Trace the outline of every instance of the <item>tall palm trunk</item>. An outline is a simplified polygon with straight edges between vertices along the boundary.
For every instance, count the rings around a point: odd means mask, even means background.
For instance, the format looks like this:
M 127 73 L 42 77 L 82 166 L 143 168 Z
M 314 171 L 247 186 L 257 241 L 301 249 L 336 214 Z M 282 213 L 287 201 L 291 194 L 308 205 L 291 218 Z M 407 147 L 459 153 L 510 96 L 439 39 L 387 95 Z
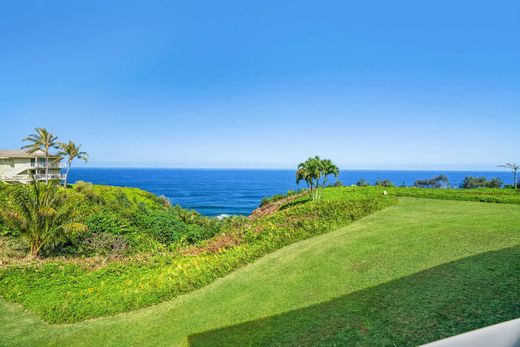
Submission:
M 49 161 L 48 150 L 46 153 L 45 173 L 45 182 L 48 183 L 48 175 Z
M 65 172 L 64 182 L 64 186 L 66 189 L 67 185 L 67 181 L 69 172 L 71 166 L 71 162 L 70 159 L 67 163 L 66 174 Z

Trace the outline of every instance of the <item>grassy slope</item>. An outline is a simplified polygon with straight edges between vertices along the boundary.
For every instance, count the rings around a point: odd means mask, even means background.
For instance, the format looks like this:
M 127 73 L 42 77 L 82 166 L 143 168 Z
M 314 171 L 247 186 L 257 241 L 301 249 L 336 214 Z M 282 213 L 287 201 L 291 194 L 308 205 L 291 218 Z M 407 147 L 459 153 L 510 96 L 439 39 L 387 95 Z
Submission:
M 325 192 L 324 199 L 318 202 L 302 201 L 275 214 L 254 220 L 241 220 L 239 224 L 226 229 L 209 243 L 218 244 L 226 240 L 225 234 L 242 242 L 230 248 L 194 255 L 170 254 L 157 254 L 143 261 L 138 258 L 115 261 L 96 269 L 86 268 L 80 264 L 67 261 L 53 261 L 0 268 L 0 295 L 7 300 L 19 303 L 50 323 L 73 323 L 88 319 L 111 315 L 141 308 L 162 302 L 202 287 L 263 256 L 287 245 L 316 235 L 335 230 L 371 213 L 399 202 L 395 197 L 385 196 L 380 191 L 356 192 L 340 189 L 330 189 Z
M 40 345 L 49 344 L 93 345 L 104 342 L 116 345 L 138 344 L 157 345 L 187 344 L 202 345 L 208 344 L 293 343 L 371 342 L 379 345 L 394 342 L 398 345 L 421 343 L 520 316 L 520 289 L 516 286 L 520 279 L 520 210 L 519 206 L 403 198 L 401 204 L 376 213 L 340 230 L 288 246 L 200 290 L 154 307 L 115 316 L 69 325 L 47 325 L 10 303 L 0 300 L 0 344 Z

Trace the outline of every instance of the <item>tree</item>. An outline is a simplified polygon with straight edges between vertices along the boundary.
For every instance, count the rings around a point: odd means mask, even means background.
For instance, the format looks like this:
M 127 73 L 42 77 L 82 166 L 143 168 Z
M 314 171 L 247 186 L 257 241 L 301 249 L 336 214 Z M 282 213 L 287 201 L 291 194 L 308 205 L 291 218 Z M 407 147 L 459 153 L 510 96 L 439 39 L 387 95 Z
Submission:
M 39 150 L 43 151 L 45 154 L 45 182 L 48 183 L 48 176 L 49 162 L 50 150 L 58 148 L 57 137 L 44 128 L 35 128 L 35 134 L 31 134 L 27 137 L 22 140 L 26 142 L 30 142 L 29 144 L 22 147 L 22 149 L 27 149 L 30 154 L 34 153 Z
M 416 180 L 414 184 L 416 187 L 425 188 L 440 188 L 444 186 L 447 187 L 449 186 L 449 181 L 447 176 L 443 175 L 439 175 L 435 177 L 430 179 L 420 179 Z
M 49 244 L 57 242 L 64 238 L 68 234 L 75 232 L 82 232 L 88 230 L 85 225 L 77 222 L 76 213 L 76 205 L 71 197 L 67 195 L 65 191 L 60 188 L 58 182 L 52 181 L 45 184 L 39 181 L 33 179 L 32 183 L 28 185 L 13 186 L 6 205 L 0 212 L 3 218 L 10 227 L 19 232 L 22 238 L 26 240 L 30 247 L 30 254 L 34 257 L 38 256 L 43 246 Z
M 73 142 L 69 140 L 68 143 L 59 143 L 60 150 L 57 155 L 67 158 L 66 166 L 66 170 L 64 182 L 64 187 L 68 186 L 67 185 L 67 181 L 70 168 L 72 163 L 74 159 L 78 159 L 88 162 L 88 153 L 80 151 L 81 145 L 77 145 Z
M 356 186 L 363 187 L 369 186 L 370 184 L 363 178 L 361 178 L 356 184 Z
M 384 180 L 379 179 L 375 182 L 375 186 L 386 187 L 394 187 L 394 186 L 393 182 L 388 179 L 384 179 Z
M 517 172 L 520 168 L 520 165 L 513 163 L 507 163 L 503 165 L 499 165 L 499 167 L 508 168 L 512 170 L 513 176 L 513 185 L 514 189 L 518 189 Z
M 310 199 L 318 199 L 321 197 L 321 193 L 326 183 L 329 176 L 332 175 L 337 179 L 339 172 L 339 168 L 328 159 L 321 160 L 319 156 L 309 158 L 307 161 L 299 164 L 296 174 L 296 182 L 298 185 L 301 181 L 305 181 L 309 190 Z
M 461 185 L 461 187 L 465 189 L 484 188 L 499 188 L 501 187 L 503 183 L 501 179 L 499 178 L 492 178 L 489 180 L 486 179 L 486 177 L 482 177 L 466 176 L 463 181 Z

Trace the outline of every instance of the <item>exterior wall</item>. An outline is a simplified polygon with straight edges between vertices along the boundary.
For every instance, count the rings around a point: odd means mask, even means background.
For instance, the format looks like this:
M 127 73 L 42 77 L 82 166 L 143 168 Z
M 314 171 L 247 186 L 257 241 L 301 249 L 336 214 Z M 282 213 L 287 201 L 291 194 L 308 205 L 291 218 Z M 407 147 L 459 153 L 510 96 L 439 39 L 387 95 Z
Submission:
M 31 178 L 31 174 L 35 175 L 37 179 L 45 179 L 45 158 L 37 158 L 37 161 L 33 158 L 10 158 L 6 159 L 0 159 L 0 180 L 11 181 L 16 181 L 24 183 L 30 182 Z M 60 162 L 56 162 L 51 159 L 49 161 L 49 168 L 48 173 L 51 179 L 62 179 L 61 177 Z
M 6 159 L 0 159 L 0 176 L 3 176 L 8 168 L 8 160 Z

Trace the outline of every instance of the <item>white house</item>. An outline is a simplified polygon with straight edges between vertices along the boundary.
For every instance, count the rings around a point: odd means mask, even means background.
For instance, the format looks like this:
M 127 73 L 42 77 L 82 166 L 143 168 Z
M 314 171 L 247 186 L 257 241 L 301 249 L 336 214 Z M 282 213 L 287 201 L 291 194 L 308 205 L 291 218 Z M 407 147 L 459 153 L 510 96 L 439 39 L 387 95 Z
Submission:
M 33 153 L 29 153 L 25 150 L 0 150 L 0 181 L 9 182 L 29 183 L 33 178 L 39 180 L 45 180 L 46 159 L 44 151 L 37 151 Z M 48 172 L 48 179 L 57 179 L 61 180 L 65 177 L 61 173 L 62 165 L 60 156 L 53 155 L 49 157 Z

